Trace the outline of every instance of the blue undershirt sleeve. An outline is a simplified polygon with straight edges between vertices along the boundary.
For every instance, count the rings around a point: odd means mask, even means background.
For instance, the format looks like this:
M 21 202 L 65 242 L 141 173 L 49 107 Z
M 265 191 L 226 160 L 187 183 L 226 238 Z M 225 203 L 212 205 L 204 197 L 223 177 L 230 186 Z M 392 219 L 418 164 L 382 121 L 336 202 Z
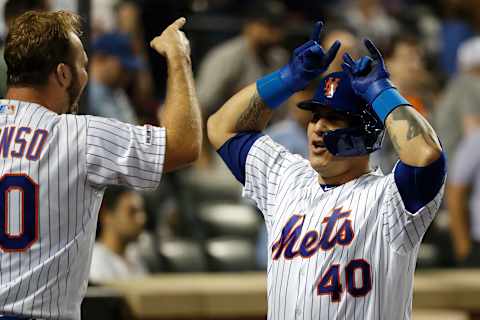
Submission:
M 447 169 L 446 166 L 446 159 L 444 154 L 442 151 L 440 158 L 427 166 L 423 167 L 417 167 L 411 166 L 399 161 L 394 171 L 394 179 L 405 207 L 409 212 L 414 213 L 434 199 L 441 188 L 443 184 Z
M 245 167 L 248 154 L 250 149 L 257 139 L 263 136 L 263 133 L 259 132 L 243 132 L 236 135 L 225 142 L 217 151 L 217 152 L 235 177 L 240 182 L 244 185 L 245 183 Z

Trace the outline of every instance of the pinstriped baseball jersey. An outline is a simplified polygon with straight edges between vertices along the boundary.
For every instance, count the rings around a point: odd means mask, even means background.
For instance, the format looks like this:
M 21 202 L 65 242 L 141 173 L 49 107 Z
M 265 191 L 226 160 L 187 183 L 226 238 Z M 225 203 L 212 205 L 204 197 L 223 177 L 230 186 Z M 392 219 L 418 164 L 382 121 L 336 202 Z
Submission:
M 318 174 L 304 158 L 289 153 L 267 136 L 263 136 L 254 143 L 247 156 L 244 196 L 253 200 L 263 213 L 267 227 L 269 252 L 267 284 L 268 290 L 268 319 L 390 319 L 410 319 L 412 300 L 413 277 L 418 249 L 423 236 L 438 209 L 443 192 L 443 188 L 432 201 L 415 213 L 410 213 L 405 209 L 392 174 L 385 176 L 379 172 L 367 174 L 325 192 L 318 182 Z
M 58 115 L 39 105 L 17 101 L 0 100 L 0 206 L 0 314 L 15 314 L 44 319 L 80 319 L 80 304 L 86 289 L 98 214 L 105 186 L 112 184 L 121 184 L 141 190 L 156 188 L 161 178 L 165 151 L 165 129 L 149 126 L 134 126 L 109 119 L 90 116 Z

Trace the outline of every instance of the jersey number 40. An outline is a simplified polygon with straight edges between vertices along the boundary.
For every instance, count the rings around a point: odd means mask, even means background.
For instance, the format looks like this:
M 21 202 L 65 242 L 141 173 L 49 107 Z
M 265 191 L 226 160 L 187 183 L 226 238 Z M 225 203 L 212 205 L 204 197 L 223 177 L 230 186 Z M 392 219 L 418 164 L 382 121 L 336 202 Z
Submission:
M 364 296 L 371 290 L 372 286 L 371 272 L 369 263 L 362 259 L 354 259 L 349 262 L 345 269 L 345 273 L 347 292 L 354 297 Z M 343 286 L 340 277 L 340 265 L 336 264 L 330 266 L 320 279 L 317 286 L 317 295 L 330 295 L 332 302 L 338 302 L 341 300 L 341 296 L 343 292 Z
M 38 238 L 38 185 L 27 174 L 5 174 L 0 179 L 0 247 L 3 251 L 10 252 L 14 252 L 23 251 L 29 248 Z M 8 220 L 15 218 L 19 226 L 18 231 L 11 230 L 12 223 Z

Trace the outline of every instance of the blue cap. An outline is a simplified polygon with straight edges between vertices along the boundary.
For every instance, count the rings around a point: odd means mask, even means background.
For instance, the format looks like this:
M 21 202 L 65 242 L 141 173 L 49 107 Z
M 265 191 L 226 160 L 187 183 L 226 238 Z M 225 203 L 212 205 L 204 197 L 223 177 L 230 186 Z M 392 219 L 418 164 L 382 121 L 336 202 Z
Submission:
M 101 35 L 96 39 L 94 41 L 92 45 L 92 52 L 97 53 L 114 56 L 119 58 L 122 66 L 128 70 L 136 70 L 140 69 L 143 65 L 141 60 L 134 55 L 132 47 L 132 43 L 128 35 L 121 33 L 116 32 L 112 32 Z
M 331 73 L 322 78 L 313 98 L 309 100 L 298 103 L 299 108 L 313 111 L 320 107 L 329 107 L 337 111 L 350 113 L 354 114 L 358 114 L 365 105 L 365 101 L 353 91 L 350 79 L 344 71 Z

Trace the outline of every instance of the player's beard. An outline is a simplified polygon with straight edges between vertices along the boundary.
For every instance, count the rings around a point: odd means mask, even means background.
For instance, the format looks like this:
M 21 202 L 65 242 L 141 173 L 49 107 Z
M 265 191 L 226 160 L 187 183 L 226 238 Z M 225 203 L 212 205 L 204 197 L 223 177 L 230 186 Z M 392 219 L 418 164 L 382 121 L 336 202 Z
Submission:
M 76 69 L 72 67 L 72 78 L 73 78 L 72 82 L 68 88 L 67 87 L 67 92 L 69 101 L 68 102 L 69 108 L 68 112 L 74 114 L 78 113 L 79 106 L 79 102 L 82 89 L 81 90 L 80 82 L 78 76 L 77 70 Z

